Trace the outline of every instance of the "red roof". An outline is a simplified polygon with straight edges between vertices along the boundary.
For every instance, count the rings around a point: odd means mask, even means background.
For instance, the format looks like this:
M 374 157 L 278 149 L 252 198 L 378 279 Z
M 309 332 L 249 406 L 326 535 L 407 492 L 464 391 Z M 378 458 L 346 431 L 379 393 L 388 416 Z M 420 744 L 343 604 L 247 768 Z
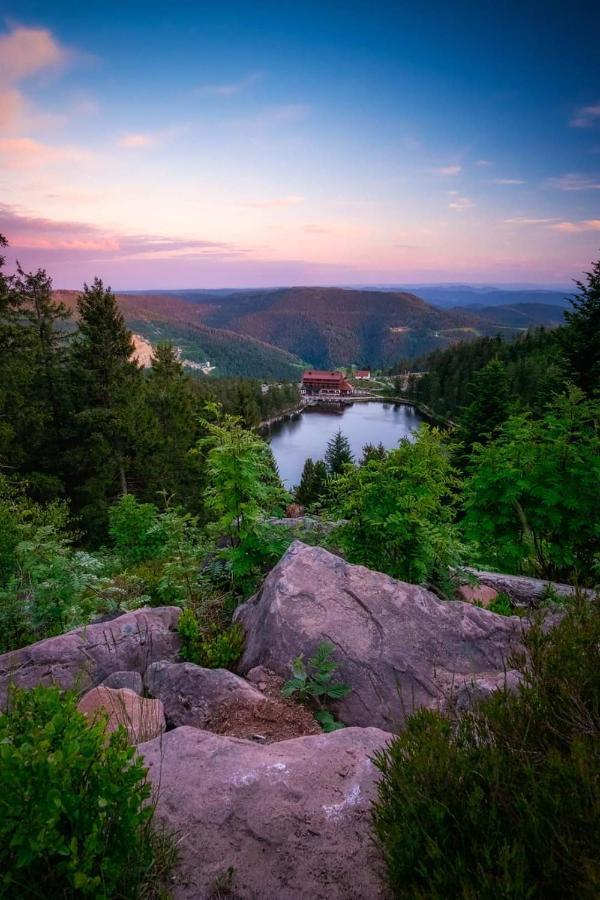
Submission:
M 356 377 L 365 376 L 369 376 L 370 374 L 370 370 L 358 370 L 356 374 L 358 376 Z
M 317 381 L 328 381 L 334 383 L 338 383 L 344 380 L 344 376 L 341 372 L 331 371 L 315 371 L 311 370 L 304 373 L 302 379 L 304 381 L 314 380 Z

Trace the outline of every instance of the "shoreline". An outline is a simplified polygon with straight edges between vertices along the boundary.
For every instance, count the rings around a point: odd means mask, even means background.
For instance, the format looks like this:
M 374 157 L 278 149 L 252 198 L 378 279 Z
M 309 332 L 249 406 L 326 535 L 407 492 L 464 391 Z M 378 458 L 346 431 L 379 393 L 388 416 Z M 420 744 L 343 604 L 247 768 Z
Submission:
M 305 399 L 297 406 L 261 422 L 256 426 L 256 430 L 260 432 L 268 430 L 274 425 L 299 415 L 307 408 L 316 407 L 326 408 L 330 407 L 349 406 L 355 403 L 375 402 L 409 406 L 413 408 L 429 421 L 443 424 L 449 427 L 453 427 L 454 423 L 437 415 L 430 409 L 424 405 L 415 402 L 402 397 L 392 397 L 381 395 L 369 395 L 367 396 L 328 398 L 315 398 Z

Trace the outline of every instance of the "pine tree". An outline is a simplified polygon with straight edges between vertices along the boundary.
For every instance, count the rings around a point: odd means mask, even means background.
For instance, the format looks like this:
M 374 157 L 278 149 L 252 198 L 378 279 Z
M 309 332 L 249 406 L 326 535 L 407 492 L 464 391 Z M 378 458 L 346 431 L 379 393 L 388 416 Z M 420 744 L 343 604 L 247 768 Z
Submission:
M 362 457 L 359 464 L 362 466 L 373 460 L 381 460 L 385 458 L 386 452 L 384 445 L 380 442 L 377 446 L 371 443 L 368 443 L 362 447 Z
M 329 440 L 325 456 L 325 461 L 328 473 L 332 476 L 342 474 L 346 465 L 354 463 L 354 459 L 348 439 L 339 431 Z
M 510 410 L 510 397 L 509 384 L 505 365 L 497 359 L 492 359 L 482 368 L 476 372 L 469 386 L 471 401 L 461 415 L 459 422 L 459 436 L 464 446 L 466 453 L 470 452 L 475 443 L 485 443 L 496 434 L 499 427 L 508 417 Z
M 591 272 L 586 273 L 586 283 L 576 281 L 580 293 L 570 300 L 572 309 L 565 312 L 564 316 L 567 324 L 560 332 L 560 341 L 569 365 L 574 382 L 590 396 L 600 390 L 600 259 L 593 264 Z
M 79 330 L 72 347 L 70 365 L 75 411 L 75 441 L 76 446 L 73 475 L 79 497 L 80 512 L 90 532 L 100 539 L 106 532 L 108 506 L 118 495 L 128 493 L 128 471 L 139 445 L 139 397 L 141 386 L 141 372 L 132 357 L 134 349 L 131 333 L 127 328 L 114 294 L 97 277 L 91 286 L 84 285 L 84 291 L 78 300 Z
M 197 507 L 195 500 L 199 490 L 200 468 L 198 455 L 191 456 L 189 452 L 199 435 L 197 422 L 199 409 L 189 378 L 185 373 L 174 347 L 168 343 L 161 343 L 155 347 L 143 393 L 147 415 L 145 447 L 141 459 L 142 470 L 135 480 L 145 482 L 145 493 L 149 499 L 155 502 L 159 492 L 164 492 L 173 503 L 186 503 L 193 508 Z
M 314 492 L 314 475 L 315 465 L 312 458 L 307 458 L 304 465 L 300 482 L 295 491 L 295 502 L 307 508 L 315 501 Z

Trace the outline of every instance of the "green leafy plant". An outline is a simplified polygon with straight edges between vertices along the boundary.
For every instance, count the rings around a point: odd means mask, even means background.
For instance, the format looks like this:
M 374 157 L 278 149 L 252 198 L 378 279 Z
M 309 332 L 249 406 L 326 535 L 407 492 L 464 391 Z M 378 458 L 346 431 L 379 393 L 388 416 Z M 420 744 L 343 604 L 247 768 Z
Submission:
M 178 628 L 182 641 L 181 657 L 186 661 L 210 668 L 231 668 L 237 663 L 243 652 L 245 637 L 244 630 L 240 623 L 225 624 L 220 615 L 221 610 L 211 610 L 206 603 L 203 608 L 187 608 L 182 611 Z
M 159 869 L 155 855 L 156 841 L 162 842 L 161 859 L 166 860 L 164 836 L 155 835 L 152 825 L 153 806 L 149 803 L 151 792 L 142 760 L 129 745 L 123 728 L 107 736 L 103 719 L 90 724 L 77 710 L 75 694 L 61 694 L 57 687 L 39 687 L 30 691 L 12 690 L 6 711 L 0 717 L 0 896 L 73 898 L 84 896 L 107 900 L 117 897 L 157 896 L 147 878 L 155 878 Z
M 515 608 L 510 598 L 506 593 L 500 592 L 496 598 L 489 603 L 488 608 L 491 611 L 497 614 L 507 616 L 511 616 L 515 614 Z
M 600 825 L 599 749 L 600 717 L 600 604 L 578 597 L 559 625 L 548 631 L 540 618 L 524 635 L 524 649 L 509 661 L 523 679 L 516 694 L 502 689 L 456 720 L 437 711 L 420 710 L 408 718 L 405 730 L 375 758 L 381 774 L 374 811 L 375 834 L 384 856 L 394 898 L 551 898 L 593 898 L 600 892 L 597 838 Z
M 317 707 L 315 717 L 325 732 L 333 731 L 344 727 L 325 706 L 330 701 L 341 700 L 351 692 L 351 687 L 343 682 L 333 680 L 338 667 L 333 657 L 334 647 L 326 642 L 319 644 L 315 652 L 306 665 L 302 655 L 293 660 L 292 667 L 292 678 L 285 683 L 282 689 L 282 696 L 286 698 L 296 696 L 300 701 Z

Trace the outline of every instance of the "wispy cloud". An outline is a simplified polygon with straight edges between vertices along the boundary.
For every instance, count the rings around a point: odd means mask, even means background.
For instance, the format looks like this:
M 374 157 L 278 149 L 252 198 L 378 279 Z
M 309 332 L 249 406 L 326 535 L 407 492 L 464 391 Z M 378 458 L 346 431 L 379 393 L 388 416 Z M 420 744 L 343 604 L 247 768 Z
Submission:
M 493 165 L 493 162 L 483 159 L 479 159 L 481 160 L 476 160 L 474 164 L 479 167 L 489 167 Z
M 585 220 L 577 222 L 565 221 L 548 226 L 552 229 L 564 233 L 579 233 L 593 231 L 600 231 L 600 219 L 596 219 L 592 220 Z
M 222 97 L 230 97 L 240 93 L 260 82 L 264 77 L 264 73 L 260 71 L 255 71 L 240 80 L 226 83 L 222 83 L 202 85 L 195 92 L 211 96 Z
M 600 179 L 592 176 L 588 176 L 577 173 L 568 173 L 561 176 L 546 179 L 545 184 L 548 187 L 557 189 L 563 191 L 577 191 L 600 190 Z
M 206 240 L 152 235 L 119 233 L 84 222 L 65 222 L 29 215 L 10 206 L 0 205 L 0 233 L 7 235 L 11 247 L 17 250 L 30 249 L 48 251 L 53 259 L 70 259 L 83 256 L 91 261 L 106 260 L 186 258 L 191 259 L 219 255 L 225 258 L 235 258 L 245 253 L 243 249 L 228 243 Z
M 144 150 L 159 146 L 169 142 L 188 131 L 189 126 L 185 124 L 153 132 L 128 132 L 121 135 L 117 140 L 117 145 L 123 149 L 132 150 Z
M 259 199 L 243 201 L 238 205 L 245 207 L 266 209 L 289 207 L 298 205 L 304 202 L 304 197 L 296 195 L 289 195 L 284 197 Z
M 454 164 L 443 167 L 437 167 L 430 170 L 433 174 L 444 176 L 455 176 L 459 174 L 462 169 L 461 165 Z
M 305 103 L 287 103 L 266 107 L 253 114 L 229 120 L 231 125 L 247 128 L 273 128 L 296 123 L 305 119 L 310 115 L 311 107 Z
M 497 178 L 492 180 L 494 184 L 501 185 L 522 185 L 526 183 L 524 179 L 508 178 Z
M 44 71 L 55 70 L 65 65 L 71 55 L 67 49 L 58 43 L 47 29 L 17 27 L 8 33 L 0 35 L 0 130 L 8 134 L 24 124 L 28 109 L 28 103 L 20 88 L 21 82 L 34 75 L 38 75 Z
M 454 199 L 448 204 L 448 208 L 451 209 L 462 212 L 472 208 L 475 206 L 474 202 L 469 198 L 465 196 L 459 196 Z
M 24 169 L 37 168 L 58 163 L 69 162 L 83 162 L 88 161 L 93 157 L 90 153 L 75 147 L 65 146 L 55 146 L 26 137 L 0 138 L 0 162 L 9 169 Z
M 600 104 L 596 104 L 579 108 L 569 123 L 573 127 L 577 127 L 581 128 L 590 127 L 597 124 L 600 124 Z
M 515 217 L 509 218 L 503 220 L 505 224 L 528 225 L 541 225 L 556 222 L 558 218 L 554 217 L 546 218 L 541 218 L 522 216 Z

